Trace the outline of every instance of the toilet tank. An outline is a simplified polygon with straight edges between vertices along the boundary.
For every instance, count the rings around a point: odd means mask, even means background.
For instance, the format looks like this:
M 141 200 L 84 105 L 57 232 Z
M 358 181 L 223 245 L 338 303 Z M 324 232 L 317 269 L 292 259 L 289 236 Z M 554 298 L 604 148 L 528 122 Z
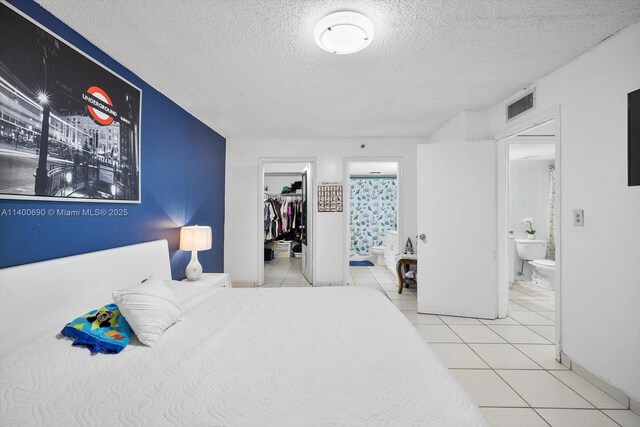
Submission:
M 523 260 L 529 260 L 544 259 L 546 255 L 547 243 L 548 241 L 544 240 L 516 239 L 516 250 L 519 258 Z

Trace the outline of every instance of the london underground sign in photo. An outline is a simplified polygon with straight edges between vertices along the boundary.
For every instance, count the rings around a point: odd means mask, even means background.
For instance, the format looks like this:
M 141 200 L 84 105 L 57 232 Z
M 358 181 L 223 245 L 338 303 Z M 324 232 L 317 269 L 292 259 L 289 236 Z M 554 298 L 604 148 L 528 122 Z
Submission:
M 105 91 L 96 86 L 92 86 L 85 91 L 87 92 L 82 94 L 83 99 L 87 102 L 87 109 L 92 118 L 99 124 L 103 126 L 107 126 L 111 124 L 117 116 L 117 114 L 113 109 L 113 103 Z
M 69 201 L 98 201 L 128 203 L 140 203 L 140 134 L 141 90 L 120 76 L 108 69 L 10 5 L 0 0 L 0 115 L 3 119 L 0 128 L 0 198 Z

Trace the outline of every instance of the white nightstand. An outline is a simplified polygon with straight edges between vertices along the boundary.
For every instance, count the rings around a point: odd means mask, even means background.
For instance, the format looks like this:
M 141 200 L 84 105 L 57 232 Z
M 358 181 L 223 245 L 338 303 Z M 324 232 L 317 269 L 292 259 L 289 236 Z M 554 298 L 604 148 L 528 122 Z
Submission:
M 231 282 L 230 277 L 228 273 L 202 273 L 201 277 L 196 281 L 188 281 L 186 278 L 181 281 L 191 285 L 199 286 L 222 287 L 231 287 Z

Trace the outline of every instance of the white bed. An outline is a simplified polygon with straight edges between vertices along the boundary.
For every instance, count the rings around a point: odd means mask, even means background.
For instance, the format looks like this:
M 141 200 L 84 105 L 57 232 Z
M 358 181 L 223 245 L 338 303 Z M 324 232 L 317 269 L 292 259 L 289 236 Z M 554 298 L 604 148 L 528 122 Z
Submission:
M 106 425 L 240 425 L 244 426 L 383 425 L 484 426 L 485 422 L 478 409 L 456 383 L 405 317 L 380 293 L 370 289 L 344 287 L 322 288 L 240 289 L 197 287 L 167 281 L 182 305 L 185 318 L 165 332 L 155 347 L 145 347 L 134 341 L 118 355 L 90 355 L 87 349 L 72 347 L 70 341 L 56 336 L 65 322 L 111 300 L 101 299 L 88 304 L 84 301 L 60 323 L 46 324 L 42 330 L 30 326 L 26 329 L 33 333 L 28 343 L 11 341 L 0 360 L 0 425 Z M 0 314 L 2 322 L 9 320 L 3 309 L 20 302 L 9 279 L 16 280 L 16 270 L 0 270 Z M 20 334 L 20 322 L 38 313 L 25 306 L 10 328 L 1 330 L 4 348 L 6 333 Z M 157 269 L 151 264 L 134 274 L 134 281 L 148 269 Z M 89 292 L 85 297 L 96 297 L 102 293 Z M 67 311 L 75 304 L 60 303 Z M 123 288 L 104 282 L 104 287 Z M 51 280 L 48 286 L 57 286 L 56 280 Z M 168 255 L 161 260 L 168 263 Z

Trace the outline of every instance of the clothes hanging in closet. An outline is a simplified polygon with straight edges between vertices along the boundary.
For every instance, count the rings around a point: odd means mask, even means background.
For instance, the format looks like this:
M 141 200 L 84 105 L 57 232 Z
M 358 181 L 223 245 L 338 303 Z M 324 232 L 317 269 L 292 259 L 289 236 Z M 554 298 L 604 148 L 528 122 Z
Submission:
M 264 226 L 265 240 L 272 240 L 276 239 L 283 234 L 287 233 L 300 231 L 302 220 L 302 201 L 291 198 L 285 197 L 283 198 L 267 198 L 264 203 Z

